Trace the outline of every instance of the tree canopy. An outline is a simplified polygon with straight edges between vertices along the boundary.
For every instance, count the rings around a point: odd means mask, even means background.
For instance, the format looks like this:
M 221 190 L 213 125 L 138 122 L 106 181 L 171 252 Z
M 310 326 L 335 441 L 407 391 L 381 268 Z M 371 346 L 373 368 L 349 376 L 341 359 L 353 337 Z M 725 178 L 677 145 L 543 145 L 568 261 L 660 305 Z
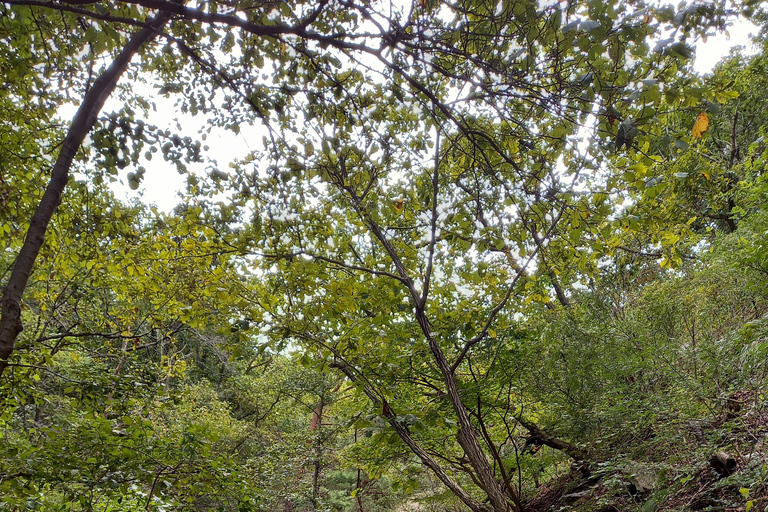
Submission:
M 718 368 L 765 349 L 746 334 L 726 350 L 714 341 L 750 314 L 762 319 L 765 298 L 757 288 L 766 267 L 760 237 L 764 162 L 764 53 L 750 59 L 736 54 L 706 78 L 691 69 L 695 41 L 726 27 L 739 13 L 763 20 L 753 4 L 683 3 L 677 6 L 613 1 L 544 2 L 467 0 L 271 2 L 79 1 L 11 0 L 4 3 L 0 23 L 8 51 L 0 59 L 7 83 L 0 96 L 3 112 L 0 208 L 4 238 L 0 363 L 4 425 L 11 427 L 0 481 L 9 509 L 112 510 L 158 507 L 241 510 L 391 507 L 417 490 L 473 512 L 520 512 L 528 508 L 541 481 L 551 481 L 568 467 L 591 479 L 621 451 L 622 428 L 637 434 L 663 408 L 685 401 L 687 418 L 716 408 L 722 392 L 759 386 L 762 382 L 722 377 Z M 134 189 L 147 182 L 157 154 L 187 178 L 185 199 L 172 213 L 114 200 L 108 184 L 121 180 Z M 210 156 L 207 137 L 214 130 L 240 131 L 255 125 L 263 136 L 260 147 L 223 167 Z M 180 113 L 206 119 L 201 133 L 174 132 L 153 115 L 160 97 L 174 102 Z M 737 245 L 738 265 L 721 263 L 722 243 Z M 719 278 L 737 314 L 710 295 Z M 76 110 L 71 122 L 59 119 L 67 108 Z M 104 112 L 108 99 L 121 108 Z

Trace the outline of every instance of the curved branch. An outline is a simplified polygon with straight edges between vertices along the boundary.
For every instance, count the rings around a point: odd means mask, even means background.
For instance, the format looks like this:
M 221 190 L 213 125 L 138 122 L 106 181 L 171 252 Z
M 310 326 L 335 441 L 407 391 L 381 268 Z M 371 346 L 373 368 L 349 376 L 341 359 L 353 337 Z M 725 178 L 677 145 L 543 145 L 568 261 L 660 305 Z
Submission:
M 422 291 L 421 303 L 425 304 L 427 300 L 430 287 L 434 258 L 435 250 L 437 243 L 437 222 L 438 214 L 437 209 L 439 182 L 439 168 L 442 158 L 440 154 L 440 130 L 438 126 L 436 133 L 434 164 L 434 168 L 432 178 L 432 204 L 430 232 L 431 234 L 431 240 L 429 244 L 429 255 L 424 280 L 424 287 Z
M 438 478 L 444 484 L 466 505 L 474 512 L 491 512 L 491 507 L 484 503 L 479 502 L 472 497 L 456 482 L 450 476 L 434 459 L 427 450 L 414 441 L 408 428 L 398 421 L 395 414 L 391 409 L 385 399 L 379 397 L 377 393 L 366 384 L 363 385 L 364 392 L 375 406 L 382 408 L 382 414 L 393 428 L 403 442 Z M 359 379 L 355 372 L 346 363 L 339 361 L 333 365 L 340 370 L 353 382 L 357 382 Z
M 9 0 L 3 3 L 11 5 L 42 7 L 64 12 L 68 12 L 101 21 L 124 24 L 144 28 L 151 28 L 149 22 L 144 22 L 131 18 L 116 16 L 95 12 L 85 8 L 75 7 L 58 2 L 49 2 L 38 0 Z M 85 2 L 76 2 L 79 4 L 85 4 Z M 91 4 L 97 2 L 87 2 Z

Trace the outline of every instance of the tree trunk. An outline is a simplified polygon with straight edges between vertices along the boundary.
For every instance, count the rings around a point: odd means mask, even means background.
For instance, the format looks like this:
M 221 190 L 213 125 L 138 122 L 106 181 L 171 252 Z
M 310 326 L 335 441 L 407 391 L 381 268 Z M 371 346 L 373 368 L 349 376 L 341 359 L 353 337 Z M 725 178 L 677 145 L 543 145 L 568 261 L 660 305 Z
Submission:
M 378 224 L 366 214 L 359 198 L 353 189 L 345 184 L 346 173 L 342 161 L 338 186 L 349 194 L 357 211 L 366 221 L 370 231 L 380 242 L 391 259 L 402 282 L 407 288 L 414 307 L 415 317 L 428 343 L 431 353 L 441 372 L 446 387 L 446 391 L 458 419 L 459 427 L 456 437 L 476 474 L 478 484 L 488 497 L 490 504 L 478 503 L 446 474 L 410 436 L 408 429 L 396 421 L 393 414 L 384 410 L 384 414 L 404 442 L 438 477 L 456 495 L 475 512 L 490 510 L 497 512 L 521 512 L 516 504 L 518 500 L 512 489 L 508 490 L 513 499 L 509 502 L 505 495 L 504 485 L 495 478 L 491 464 L 480 446 L 477 433 L 471 423 L 467 410 L 460 396 L 454 371 L 442 351 L 432 331 L 425 310 L 428 287 L 425 283 L 423 296 L 417 292 L 412 280 L 397 253 L 386 237 Z
M 86 94 L 74 117 L 53 168 L 49 183 L 30 223 L 24 243 L 15 261 L 3 294 L 0 316 L 0 377 L 8 364 L 8 360 L 14 349 L 16 339 L 23 329 L 21 317 L 21 301 L 38 254 L 43 244 L 48 225 L 56 209 L 60 203 L 62 194 L 67 184 L 72 163 L 86 136 L 92 129 L 105 102 L 114 90 L 118 81 L 129 65 L 132 59 L 143 45 L 153 40 L 171 17 L 170 13 L 161 12 L 131 38 L 109 67 L 93 84 Z
M 311 501 L 313 509 L 317 512 L 320 487 L 320 478 L 322 467 L 322 426 L 324 403 L 322 399 L 313 413 L 310 430 L 315 432 L 315 439 L 313 467 L 312 496 Z
M 469 508 L 474 512 L 493 512 L 493 508 L 485 503 L 478 502 L 451 477 L 431 456 L 428 452 L 413 439 L 408 428 L 396 420 L 396 415 L 387 402 L 382 400 L 372 388 L 365 383 L 363 387 L 365 393 L 374 405 L 382 408 L 382 414 L 393 428 L 403 442 L 421 461 L 427 467 L 431 470 L 443 484 Z M 332 366 L 338 368 L 348 377 L 351 382 L 359 382 L 360 380 L 351 368 L 341 360 L 335 360 Z
M 457 416 L 459 427 L 456 437 L 459 444 L 462 448 L 477 476 L 480 486 L 487 495 L 493 508 L 494 512 L 506 512 L 513 511 L 518 512 L 515 504 L 507 501 L 502 485 L 495 477 L 490 463 L 480 445 L 476 431 L 472 425 L 466 408 L 459 394 L 455 375 L 432 333 L 429 328 L 427 319 L 423 312 L 417 309 L 417 316 L 423 331 L 428 339 L 431 352 L 443 376 L 447 394 Z M 510 488 L 509 492 L 513 492 Z

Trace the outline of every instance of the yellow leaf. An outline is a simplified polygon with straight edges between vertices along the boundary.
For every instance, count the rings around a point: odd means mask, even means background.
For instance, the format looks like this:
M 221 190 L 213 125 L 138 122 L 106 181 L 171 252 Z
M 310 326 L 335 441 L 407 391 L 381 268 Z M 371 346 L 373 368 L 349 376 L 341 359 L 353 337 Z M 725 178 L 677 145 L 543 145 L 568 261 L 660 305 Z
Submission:
M 695 138 L 701 138 L 702 136 L 707 130 L 709 126 L 709 119 L 706 113 L 702 112 L 698 114 L 698 115 L 692 129 L 692 136 Z
M 703 176 L 709 181 L 711 179 L 711 175 L 707 172 L 706 171 L 702 171 Z

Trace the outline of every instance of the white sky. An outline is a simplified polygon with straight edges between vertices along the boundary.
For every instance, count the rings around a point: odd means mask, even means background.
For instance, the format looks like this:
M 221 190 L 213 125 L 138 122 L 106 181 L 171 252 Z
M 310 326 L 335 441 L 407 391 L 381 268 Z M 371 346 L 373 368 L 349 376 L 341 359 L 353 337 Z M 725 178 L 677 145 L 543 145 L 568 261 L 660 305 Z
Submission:
M 155 204 L 161 211 L 170 212 L 180 201 L 179 193 L 186 189 L 186 175 L 179 175 L 172 164 L 165 163 L 158 152 L 151 162 L 144 162 L 147 171 L 138 190 L 134 191 L 127 186 L 126 171 L 120 173 L 121 180 L 113 184 L 112 189 L 118 198 L 126 200 L 137 198 L 147 204 Z M 261 149 L 261 133 L 258 128 L 243 127 L 238 135 L 223 129 L 214 129 L 203 144 L 209 146 L 209 150 L 202 155 L 217 160 L 220 170 L 227 172 L 230 161 L 244 158 L 250 151 Z M 754 25 L 740 18 L 726 33 L 720 33 L 697 45 L 696 58 L 694 65 L 695 70 L 700 73 L 709 72 L 724 56 L 728 55 L 732 47 L 738 45 L 745 46 L 749 51 L 749 35 L 757 30 Z M 175 127 L 177 118 L 186 132 L 179 135 L 197 138 L 197 130 L 205 121 L 202 117 L 182 116 L 176 110 L 171 99 L 159 97 L 154 99 L 159 111 L 146 121 L 161 128 Z M 119 105 L 107 103 L 105 112 L 119 109 Z M 196 172 L 203 172 L 205 165 L 199 165 Z
M 694 65 L 695 70 L 700 73 L 705 73 L 711 71 L 718 62 L 724 57 L 728 55 L 732 47 L 737 46 L 745 46 L 749 53 L 755 53 L 750 46 L 750 34 L 757 34 L 757 27 L 750 22 L 742 18 L 738 18 L 732 26 L 728 28 L 727 33 L 719 33 L 715 36 L 708 38 L 707 42 L 698 42 L 696 52 L 696 59 Z

